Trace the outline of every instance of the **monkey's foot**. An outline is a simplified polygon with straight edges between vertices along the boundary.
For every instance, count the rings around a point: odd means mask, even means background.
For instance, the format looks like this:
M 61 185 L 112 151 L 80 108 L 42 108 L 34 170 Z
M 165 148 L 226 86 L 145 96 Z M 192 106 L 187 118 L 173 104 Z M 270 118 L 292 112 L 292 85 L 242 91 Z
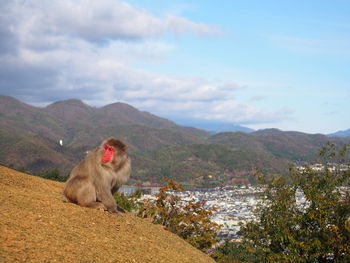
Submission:
M 106 207 L 103 203 L 99 202 L 89 202 L 91 203 L 84 205 L 87 207 L 94 208 L 94 209 L 106 211 L 107 209 Z
M 117 210 L 120 212 L 125 213 L 126 212 L 125 209 L 124 209 L 119 206 L 117 206 Z

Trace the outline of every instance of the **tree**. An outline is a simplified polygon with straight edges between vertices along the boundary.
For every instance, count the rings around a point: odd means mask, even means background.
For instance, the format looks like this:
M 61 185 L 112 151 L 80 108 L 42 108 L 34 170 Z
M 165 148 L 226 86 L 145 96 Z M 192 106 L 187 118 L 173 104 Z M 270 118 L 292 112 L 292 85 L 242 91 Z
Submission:
M 219 225 L 211 221 L 210 218 L 214 210 L 212 209 L 206 209 L 202 206 L 206 203 L 201 201 L 196 202 L 194 201 L 184 202 L 177 196 L 169 192 L 182 190 L 182 187 L 172 180 L 167 179 L 168 185 L 161 188 L 159 193 L 154 200 L 145 200 L 143 205 L 139 212 L 139 216 L 143 218 L 151 218 L 154 223 L 163 225 L 168 230 L 183 238 L 195 247 L 205 252 L 206 252 L 215 245 L 218 241 L 216 237 L 216 233 L 219 229 Z
M 324 162 L 324 170 L 316 171 L 306 167 L 303 172 L 291 167 L 289 178 L 278 176 L 267 184 L 263 201 L 257 208 L 258 220 L 250 222 L 243 226 L 241 232 L 244 238 L 244 243 L 254 249 L 264 254 L 262 262 L 310 263 L 319 262 L 350 262 L 350 194 L 349 185 L 350 171 L 340 170 L 340 163 L 344 162 L 348 154 L 345 147 L 336 155 L 334 145 L 328 144 L 321 152 Z M 336 170 L 331 170 L 328 164 L 330 159 L 335 166 Z
M 223 245 L 219 246 L 211 256 L 219 263 L 258 263 L 262 262 L 263 254 L 262 256 L 261 251 L 260 251 L 240 242 L 231 242 L 227 240 L 226 241 Z

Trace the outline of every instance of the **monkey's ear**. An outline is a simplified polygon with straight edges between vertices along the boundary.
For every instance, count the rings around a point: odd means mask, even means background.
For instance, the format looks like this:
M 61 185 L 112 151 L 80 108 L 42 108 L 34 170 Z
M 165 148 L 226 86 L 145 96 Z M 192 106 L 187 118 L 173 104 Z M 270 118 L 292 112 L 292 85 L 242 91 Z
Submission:
M 123 152 L 126 152 L 128 147 L 127 144 L 126 144 L 123 142 L 119 140 L 115 140 L 115 142 L 114 146 Z
M 126 152 L 128 147 L 123 141 L 116 139 L 112 137 L 110 138 L 104 142 L 104 143 L 114 147 L 118 150 L 120 150 L 122 152 Z

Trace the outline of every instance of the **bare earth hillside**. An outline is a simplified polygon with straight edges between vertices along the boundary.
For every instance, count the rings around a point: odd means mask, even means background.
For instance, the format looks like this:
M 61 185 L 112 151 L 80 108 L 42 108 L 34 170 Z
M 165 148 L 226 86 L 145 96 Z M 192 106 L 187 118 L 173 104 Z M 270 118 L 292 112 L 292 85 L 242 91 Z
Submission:
M 168 262 L 188 263 L 203 262 L 214 262 L 211 258 L 196 249 L 177 236 L 165 230 L 161 226 L 152 224 L 148 221 L 136 217 L 130 214 L 125 214 L 118 216 L 106 212 L 80 207 L 76 205 L 62 202 L 62 194 L 63 184 L 28 175 L 0 166 L 0 262 L 121 262 L 125 263 Z

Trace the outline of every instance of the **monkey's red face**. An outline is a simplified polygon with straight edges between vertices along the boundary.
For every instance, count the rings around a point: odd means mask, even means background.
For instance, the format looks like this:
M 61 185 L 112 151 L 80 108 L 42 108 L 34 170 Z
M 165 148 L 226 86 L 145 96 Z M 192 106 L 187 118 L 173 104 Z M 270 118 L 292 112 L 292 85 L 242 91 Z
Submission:
M 102 157 L 102 161 L 103 163 L 107 163 L 111 161 L 113 158 L 115 152 L 115 148 L 112 146 L 105 144 L 104 147 L 104 152 Z

